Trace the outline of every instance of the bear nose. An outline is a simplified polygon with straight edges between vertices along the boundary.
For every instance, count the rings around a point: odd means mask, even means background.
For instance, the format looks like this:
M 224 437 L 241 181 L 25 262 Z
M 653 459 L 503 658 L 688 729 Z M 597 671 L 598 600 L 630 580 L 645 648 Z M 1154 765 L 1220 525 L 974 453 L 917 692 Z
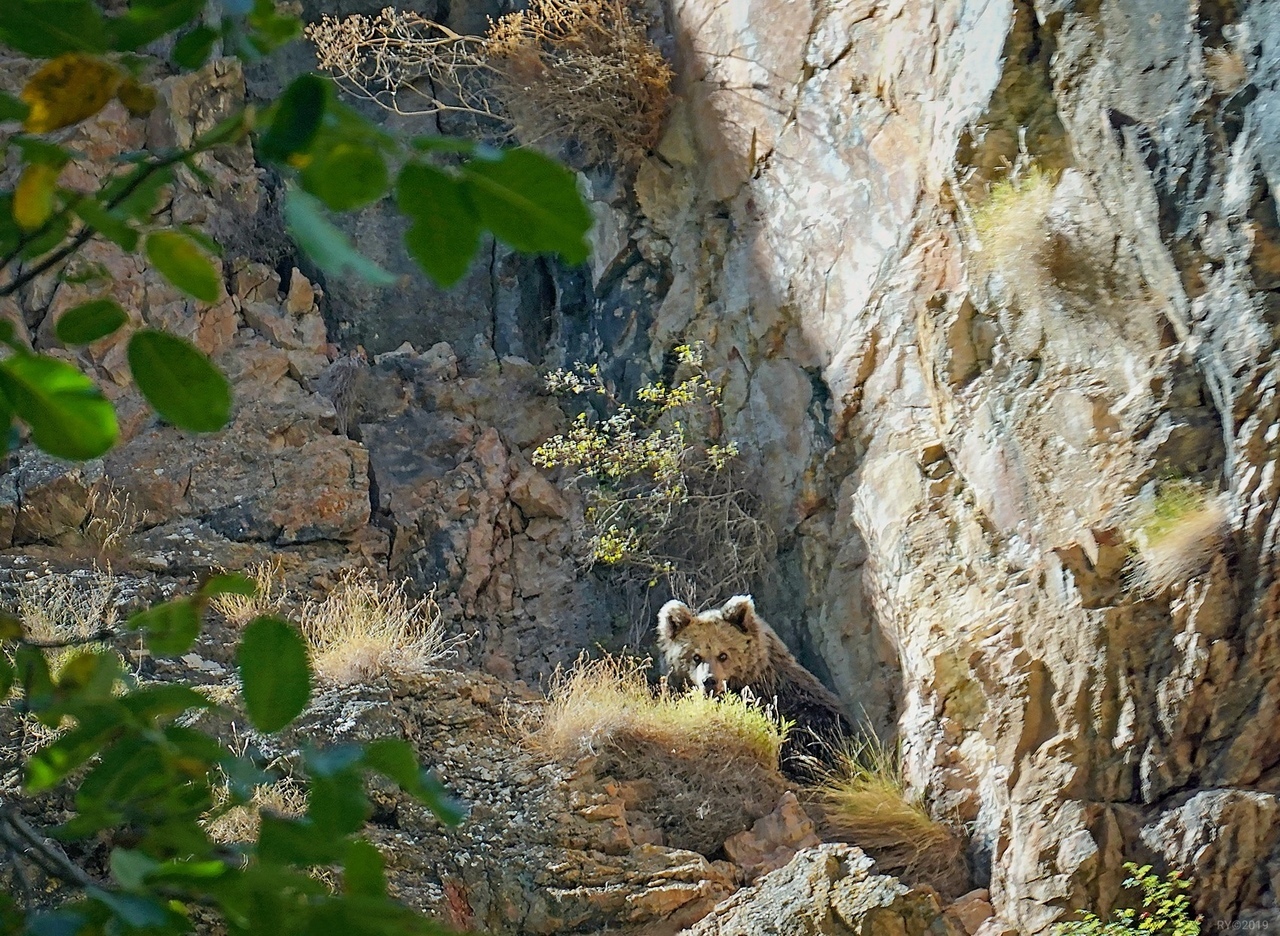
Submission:
M 707 676 L 703 682 L 703 687 L 705 694 L 711 695 L 716 693 L 717 689 L 717 679 L 713 676 Z

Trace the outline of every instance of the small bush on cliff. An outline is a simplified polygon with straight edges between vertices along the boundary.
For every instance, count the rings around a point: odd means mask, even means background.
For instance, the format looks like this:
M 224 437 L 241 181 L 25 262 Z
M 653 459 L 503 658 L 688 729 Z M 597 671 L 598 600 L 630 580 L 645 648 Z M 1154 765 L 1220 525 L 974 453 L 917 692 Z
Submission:
M 566 433 L 549 439 L 534 452 L 533 462 L 545 468 L 565 467 L 575 471 L 574 480 L 586 488 L 590 562 L 632 571 L 630 584 L 654 586 L 661 579 L 686 603 L 697 604 L 699 597 L 745 592 L 764 571 L 775 546 L 771 530 L 757 517 L 759 505 L 732 469 L 738 454 L 736 443 L 716 441 L 721 424 L 720 391 L 705 374 L 701 347 L 683 346 L 674 349 L 682 377 L 672 384 L 654 383 L 639 389 L 634 405 L 619 399 L 604 382 L 596 365 L 556 371 L 546 379 L 551 391 L 587 402 Z
M 1056 182 L 1054 175 L 1034 165 L 1024 169 L 1020 166 L 1011 171 L 1009 178 L 992 185 L 986 197 L 973 211 L 973 222 L 979 248 L 971 255 L 971 261 L 980 274 L 1000 273 L 1015 291 L 1040 288 L 1045 278 L 1043 253 L 1047 243 L 1047 220 Z
M 1211 495 L 1201 486 L 1184 478 L 1162 482 L 1153 499 L 1138 506 L 1133 512 L 1132 535 L 1137 564 L 1134 578 L 1139 589 L 1154 596 L 1205 571 L 1214 556 L 1221 552 L 1230 533 L 1230 523 L 1223 497 Z
M 1056 924 L 1052 936 L 1170 936 L 1199 936 L 1201 925 L 1199 917 L 1191 916 L 1191 900 L 1186 892 L 1191 889 L 1191 881 L 1183 879 L 1178 871 L 1171 871 L 1164 879 L 1152 872 L 1152 866 L 1126 862 L 1124 868 L 1130 873 L 1123 886 L 1141 889 L 1141 908 L 1117 908 L 1109 921 L 1088 910 L 1078 910 L 1080 919 Z
M 281 579 L 281 563 L 277 560 L 255 564 L 244 570 L 243 575 L 255 585 L 251 594 L 228 593 L 215 596 L 210 603 L 210 607 L 222 615 L 232 627 L 241 628 L 257 617 L 280 614 L 285 604 L 287 595 Z
M 673 72 L 635 14 L 623 0 L 532 0 L 527 10 L 511 12 L 490 23 L 486 36 L 464 36 L 415 13 L 386 8 L 376 17 L 356 15 L 342 19 L 326 16 L 306 32 L 315 45 L 320 66 L 334 74 L 342 87 L 398 113 L 429 114 L 459 110 L 509 128 L 520 142 L 531 145 L 547 141 L 572 142 L 590 164 L 611 156 L 624 164 L 638 161 L 657 143 L 670 100 Z M 417 102 L 405 105 L 405 95 L 417 96 Z
M 896 751 L 874 737 L 864 737 L 838 753 L 837 764 L 815 790 L 830 832 L 866 850 L 888 872 L 915 881 L 925 881 L 944 890 L 962 892 L 967 883 L 962 840 L 948 827 L 932 818 L 922 802 L 908 795 Z

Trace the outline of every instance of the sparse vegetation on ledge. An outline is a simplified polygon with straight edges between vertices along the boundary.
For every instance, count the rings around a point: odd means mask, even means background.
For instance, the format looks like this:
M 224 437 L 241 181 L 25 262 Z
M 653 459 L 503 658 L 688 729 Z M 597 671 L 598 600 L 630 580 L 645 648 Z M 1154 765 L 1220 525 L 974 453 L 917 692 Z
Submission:
M 527 10 L 512 12 L 492 21 L 485 36 L 462 35 L 416 13 L 387 8 L 375 17 L 355 15 L 341 19 L 328 16 L 306 28 L 321 67 L 331 72 L 343 88 L 400 114 L 465 113 L 488 121 L 487 130 L 510 131 L 521 143 L 570 142 L 588 164 L 610 158 L 634 164 L 657 143 L 670 102 L 673 73 L 658 48 L 648 39 L 645 27 L 623 0 L 533 0 Z
M 864 849 L 888 873 L 940 885 L 956 878 L 959 870 L 966 878 L 962 839 L 946 825 L 932 818 L 922 802 L 908 795 L 896 751 L 872 736 L 855 741 L 839 753 L 838 764 L 816 788 L 816 797 L 825 814 L 826 824 L 836 835 Z
M 1189 480 L 1172 480 L 1162 483 L 1151 502 L 1138 506 L 1134 513 L 1132 536 L 1137 560 L 1134 578 L 1137 588 L 1150 595 L 1158 594 L 1203 572 L 1215 556 L 1221 552 L 1230 533 L 1230 522 L 1223 496 L 1209 494 L 1203 487 Z
M 785 785 L 778 771 L 779 754 L 790 726 L 753 700 L 733 696 L 711 697 L 696 693 L 677 695 L 661 685 L 656 693 L 646 680 L 648 662 L 609 656 L 598 660 L 583 659 L 553 680 L 542 713 L 524 728 L 528 745 L 550 758 L 565 761 L 594 757 L 598 774 L 641 783 L 648 791 L 643 809 L 658 820 L 668 844 L 712 855 L 727 838 L 772 810 Z

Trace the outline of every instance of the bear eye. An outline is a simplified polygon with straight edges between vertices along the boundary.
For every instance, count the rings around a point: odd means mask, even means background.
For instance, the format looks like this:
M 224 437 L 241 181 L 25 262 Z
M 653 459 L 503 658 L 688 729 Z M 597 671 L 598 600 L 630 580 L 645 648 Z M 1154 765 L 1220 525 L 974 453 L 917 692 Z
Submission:
M 694 653 L 692 660 L 693 659 L 694 666 L 699 665 L 703 662 L 703 658 L 698 654 Z
M 727 652 L 721 652 L 717 658 L 719 662 L 723 663 L 728 660 L 728 656 Z

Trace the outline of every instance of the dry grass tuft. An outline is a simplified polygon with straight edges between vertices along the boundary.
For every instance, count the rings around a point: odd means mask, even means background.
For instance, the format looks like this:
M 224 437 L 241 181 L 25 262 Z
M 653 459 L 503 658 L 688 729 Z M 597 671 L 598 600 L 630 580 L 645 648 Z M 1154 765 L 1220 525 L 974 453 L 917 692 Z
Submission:
M 1133 540 L 1138 561 L 1134 582 L 1145 594 L 1156 595 L 1205 571 L 1213 558 L 1223 550 L 1231 529 L 1224 496 L 1210 496 L 1198 485 L 1185 479 L 1163 483 L 1152 501 L 1136 510 L 1133 519 Z
M 728 838 L 772 810 L 785 785 L 777 770 L 779 754 L 789 726 L 752 701 L 733 697 L 711 698 L 700 694 L 674 695 L 663 686 L 656 694 L 646 681 L 647 662 L 607 657 L 592 661 L 580 659 L 573 669 L 554 678 L 539 722 L 526 738 L 532 748 L 556 759 L 571 760 L 594 755 L 596 772 L 648 791 L 628 808 L 662 830 L 667 845 L 713 855 Z
M 647 743 L 689 756 L 702 756 L 716 750 L 721 758 L 750 759 L 769 769 L 777 769 L 780 750 L 789 728 L 764 707 L 732 695 L 718 698 L 696 693 L 677 695 L 663 687 L 655 695 L 646 678 L 648 662 L 607 656 L 597 660 L 580 659 L 571 671 L 557 673 L 552 683 L 540 726 L 530 739 L 535 747 L 555 758 L 570 758 L 599 753 L 603 748 Z
M 324 601 L 306 603 L 299 614 L 299 625 L 311 648 L 313 669 L 320 679 L 339 686 L 365 682 L 383 675 L 405 676 L 421 674 L 456 653 L 456 640 L 446 637 L 439 608 L 431 594 L 413 603 L 407 598 L 402 583 L 378 584 L 367 571 L 347 572 Z
M 1225 96 L 1230 96 L 1243 87 L 1248 81 L 1248 68 L 1240 51 L 1224 48 L 1205 49 L 1205 74 L 1216 93 Z
M 925 882 L 956 896 L 968 887 L 968 876 L 962 840 L 946 825 L 932 818 L 922 803 L 907 794 L 895 751 L 870 736 L 839 752 L 837 764 L 814 791 L 825 816 L 825 824 L 833 834 L 862 848 L 876 860 L 882 871 L 912 882 Z
M 1024 171 L 1013 172 L 1009 179 L 992 185 L 986 197 L 973 211 L 973 222 L 979 249 L 972 254 L 973 263 L 980 274 L 1000 273 L 1015 289 L 1034 289 L 1043 282 L 1045 262 L 1044 252 L 1049 242 L 1048 216 L 1057 180 L 1053 174 L 1033 165 Z
M 286 591 L 280 580 L 281 564 L 278 560 L 258 564 L 245 569 L 243 574 L 253 581 L 257 592 L 251 596 L 231 594 L 221 594 L 214 597 L 210 603 L 214 610 L 221 614 L 233 627 L 242 628 L 255 618 L 266 615 L 278 615 L 283 608 L 287 597 Z
M 639 161 L 657 144 L 670 101 L 673 71 L 622 0 L 532 0 L 527 10 L 508 14 L 492 24 L 483 48 L 494 73 L 493 90 L 510 115 L 517 139 L 527 142 L 568 137 L 580 147 L 587 162 L 597 162 L 611 156 L 626 164 Z
M 588 163 L 611 157 L 627 163 L 639 160 L 657 143 L 671 97 L 672 70 L 624 0 L 532 0 L 527 10 L 510 13 L 491 23 L 486 36 L 464 36 L 418 14 L 386 8 L 376 17 L 355 15 L 342 19 L 327 16 L 305 30 L 316 49 L 320 67 L 331 72 L 343 87 L 399 114 L 467 113 L 509 127 L 524 144 L 573 141 Z M 405 95 L 418 95 L 418 103 L 404 105 Z
M 307 807 L 306 793 L 296 782 L 287 780 L 276 783 L 257 786 L 249 803 L 232 807 L 220 813 L 215 808 L 213 817 L 204 822 L 206 832 L 213 841 L 225 844 L 244 843 L 256 840 L 263 811 L 285 818 L 294 818 L 304 814 Z M 225 803 L 226 794 L 224 789 L 223 798 Z
M 114 630 L 119 622 L 116 604 L 117 582 L 111 574 L 95 570 L 69 573 L 55 573 L 24 581 L 17 590 L 17 611 L 31 639 L 42 642 L 82 641 L 104 630 Z

